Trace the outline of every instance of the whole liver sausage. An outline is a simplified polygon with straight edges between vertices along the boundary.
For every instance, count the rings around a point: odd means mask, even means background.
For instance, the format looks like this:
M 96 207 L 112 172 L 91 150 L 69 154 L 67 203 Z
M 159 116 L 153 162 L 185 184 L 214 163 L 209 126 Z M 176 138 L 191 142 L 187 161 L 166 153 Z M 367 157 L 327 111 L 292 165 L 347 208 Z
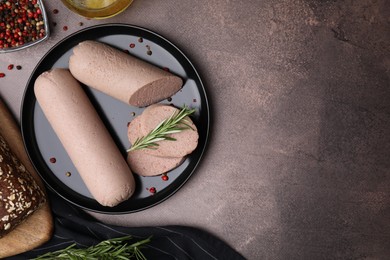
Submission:
M 54 69 L 40 75 L 35 82 L 34 90 L 37 100 L 50 124 L 53 128 L 93 197 L 101 204 L 105 206 L 114 206 L 127 199 L 132 195 L 135 189 L 135 183 L 133 175 L 126 162 L 84 91 L 79 84 L 66 69 Z
M 181 89 L 183 83 L 182 79 L 166 71 L 105 44 L 94 41 L 83 41 L 73 48 L 73 54 L 70 58 L 69 63 L 69 68 L 74 77 L 81 82 L 87 85 L 133 106 L 142 107 L 158 102 L 171 96 Z

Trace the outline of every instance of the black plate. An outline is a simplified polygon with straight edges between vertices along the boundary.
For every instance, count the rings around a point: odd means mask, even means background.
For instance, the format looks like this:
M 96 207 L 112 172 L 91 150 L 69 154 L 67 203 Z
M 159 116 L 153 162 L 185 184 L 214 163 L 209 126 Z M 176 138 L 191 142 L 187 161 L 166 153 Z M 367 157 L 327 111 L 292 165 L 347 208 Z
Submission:
M 136 212 L 154 206 L 174 194 L 188 179 L 192 175 L 202 156 L 208 137 L 210 118 L 206 93 L 201 80 L 196 70 L 188 58 L 173 44 L 163 37 L 149 30 L 135 26 L 120 24 L 106 24 L 87 28 L 69 36 L 54 46 L 39 62 L 28 81 L 23 99 L 21 113 L 21 128 L 24 142 L 29 156 L 35 168 L 47 185 L 51 189 L 68 201 L 82 208 L 93 211 L 112 214 Z M 199 144 L 196 150 L 186 159 L 182 165 L 168 173 L 169 181 L 163 181 L 161 176 L 149 177 L 140 177 L 136 175 L 136 192 L 130 199 L 114 207 L 106 207 L 99 204 L 90 194 L 43 113 L 35 97 L 33 89 L 36 78 L 43 72 L 55 67 L 67 68 L 69 58 L 75 45 L 84 40 L 94 40 L 106 43 L 125 51 L 129 51 L 133 55 L 162 68 L 167 68 L 173 73 L 182 77 L 185 82 L 183 88 L 170 99 L 162 101 L 162 103 L 170 103 L 181 108 L 184 104 L 197 109 L 192 119 L 199 129 Z M 86 86 L 83 86 L 124 155 L 130 144 L 127 138 L 127 123 L 131 121 L 134 116 L 142 113 L 143 109 L 130 106 L 101 93 Z M 151 186 L 158 191 L 153 195 L 150 191 Z M 50 158 L 57 158 L 55 163 L 50 162 Z M 71 172 L 71 176 L 67 176 L 67 172 Z

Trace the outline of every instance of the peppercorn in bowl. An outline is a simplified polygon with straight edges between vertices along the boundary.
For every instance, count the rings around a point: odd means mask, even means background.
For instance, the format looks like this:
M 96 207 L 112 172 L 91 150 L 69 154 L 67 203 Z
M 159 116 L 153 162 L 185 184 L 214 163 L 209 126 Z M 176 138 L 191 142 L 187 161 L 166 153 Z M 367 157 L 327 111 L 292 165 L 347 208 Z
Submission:
M 32 46 L 45 40 L 49 37 L 49 30 L 48 21 L 44 6 L 41 0 L 2 0 L 0 3 L 0 53 L 5 53 L 20 50 Z

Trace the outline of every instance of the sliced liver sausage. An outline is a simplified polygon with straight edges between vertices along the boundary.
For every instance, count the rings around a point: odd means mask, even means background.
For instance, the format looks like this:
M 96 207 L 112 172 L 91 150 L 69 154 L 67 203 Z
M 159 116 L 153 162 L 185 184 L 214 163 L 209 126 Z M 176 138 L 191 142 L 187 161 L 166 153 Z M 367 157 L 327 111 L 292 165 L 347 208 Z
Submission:
M 127 158 L 127 162 L 134 173 L 144 176 L 153 176 L 162 174 L 167 172 L 175 168 L 183 162 L 184 157 L 161 157 L 148 154 L 146 149 L 142 149 L 129 152 Z M 131 143 L 133 144 L 137 138 L 142 136 L 140 130 L 141 126 L 140 124 L 142 117 L 141 115 L 134 118 L 130 123 L 128 127 L 128 135 Z
M 158 102 L 171 96 L 181 89 L 183 83 L 181 78 L 176 76 L 153 65 L 105 44 L 94 41 L 83 41 L 73 48 L 73 54 L 70 58 L 69 63 L 69 68 L 74 77 L 81 82 L 85 84 L 133 106 L 142 107 Z
M 144 134 L 140 132 L 141 124 L 140 126 L 142 114 L 136 117 L 129 123 L 128 128 L 128 138 L 131 144 L 134 144 L 137 139 L 143 136 L 144 136 Z
M 198 140 L 199 136 L 195 125 L 189 117 L 186 117 L 187 123 L 192 129 L 189 128 L 178 133 L 173 134 L 169 135 L 177 140 L 175 141 L 162 141 L 158 142 L 158 149 L 154 150 L 148 149 L 147 152 L 152 155 L 170 157 L 180 157 L 188 155 L 194 151 L 198 144 Z M 170 117 L 174 113 L 179 112 L 179 109 L 169 105 L 156 104 L 148 107 L 149 108 L 145 109 L 142 115 L 141 126 L 141 131 L 143 134 L 147 134 L 157 126 L 162 121 Z
M 128 153 L 127 161 L 132 171 L 137 174 L 144 176 L 153 176 L 162 174 L 167 172 L 175 168 L 183 162 L 184 157 L 160 157 L 151 155 L 145 152 L 145 150 L 136 150 Z
M 34 89 L 37 100 L 50 124 L 53 128 L 89 190 L 95 199 L 101 204 L 105 206 L 114 206 L 127 199 L 132 195 L 135 189 L 135 184 L 133 175 L 126 162 L 87 96 L 79 84 L 66 69 L 53 69 L 53 71 L 45 72 L 38 77 L 35 83 Z
M 142 149 L 147 153 L 151 155 L 163 157 L 183 157 L 194 151 L 197 146 L 199 137 L 196 126 L 188 116 L 186 119 L 192 128 L 184 130 L 178 133 L 169 135 L 177 140 L 175 141 L 162 141 L 156 142 L 160 145 L 155 150 L 151 149 Z M 145 109 L 141 116 L 139 116 L 132 121 L 129 125 L 128 134 L 130 142 L 133 143 L 139 137 L 147 135 L 152 130 L 160 123 L 169 117 L 174 113 L 179 111 L 176 107 L 168 105 L 155 104 L 157 105 L 152 105 Z

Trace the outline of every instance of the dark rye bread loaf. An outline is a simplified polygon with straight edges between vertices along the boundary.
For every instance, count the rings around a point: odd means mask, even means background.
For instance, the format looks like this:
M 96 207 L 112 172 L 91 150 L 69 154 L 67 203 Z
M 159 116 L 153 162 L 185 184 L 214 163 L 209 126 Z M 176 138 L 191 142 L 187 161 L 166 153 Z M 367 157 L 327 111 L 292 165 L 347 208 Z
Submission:
M 0 237 L 4 236 L 35 211 L 44 203 L 46 199 L 43 191 L 12 152 L 4 139 L 0 134 Z

